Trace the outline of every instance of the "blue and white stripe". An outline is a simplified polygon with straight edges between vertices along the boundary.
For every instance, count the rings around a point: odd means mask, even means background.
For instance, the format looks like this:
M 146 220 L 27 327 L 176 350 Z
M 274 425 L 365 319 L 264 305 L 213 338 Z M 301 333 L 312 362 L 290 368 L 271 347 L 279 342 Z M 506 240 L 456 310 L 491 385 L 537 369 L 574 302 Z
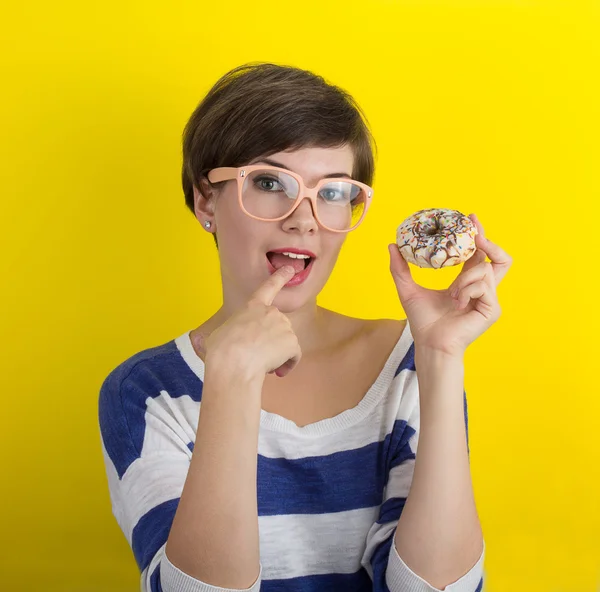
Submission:
M 258 446 L 257 488 L 260 541 L 261 573 L 251 592 L 432 592 L 436 590 L 413 573 L 403 562 L 393 546 L 393 534 L 410 488 L 418 440 L 419 414 L 417 377 L 414 364 L 414 346 L 408 324 L 375 383 L 357 406 L 332 418 L 301 427 L 282 417 L 262 410 Z M 194 352 L 188 332 L 167 343 L 135 354 L 112 371 L 101 385 L 99 401 L 101 440 L 113 514 L 130 545 L 141 574 L 141 592 L 229 592 L 187 576 L 170 563 L 163 551 L 190 465 L 201 406 L 205 364 Z M 446 592 L 481 592 L 483 580 L 483 556 L 464 578 L 446 588 Z

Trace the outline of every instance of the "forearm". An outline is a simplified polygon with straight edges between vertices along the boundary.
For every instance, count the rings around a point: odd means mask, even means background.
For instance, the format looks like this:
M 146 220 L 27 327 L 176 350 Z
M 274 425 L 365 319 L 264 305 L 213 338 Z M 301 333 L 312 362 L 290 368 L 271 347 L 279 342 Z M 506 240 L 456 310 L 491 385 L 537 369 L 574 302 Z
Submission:
M 461 577 L 474 565 L 481 555 L 483 544 L 482 534 L 474 500 L 470 473 L 464 413 L 464 367 L 462 361 L 441 353 L 416 350 L 415 358 L 419 389 L 420 411 L 420 431 L 413 478 L 409 495 L 399 521 L 395 537 L 396 550 L 408 567 L 436 588 L 443 588 Z
M 259 571 L 259 547 L 257 497 L 257 448 L 260 419 L 262 379 L 252 376 L 242 376 L 218 364 L 212 365 L 207 361 L 200 415 L 193 455 L 184 487 L 167 543 L 166 552 L 169 561 L 184 572 L 206 583 L 227 588 L 248 588 L 256 581 Z

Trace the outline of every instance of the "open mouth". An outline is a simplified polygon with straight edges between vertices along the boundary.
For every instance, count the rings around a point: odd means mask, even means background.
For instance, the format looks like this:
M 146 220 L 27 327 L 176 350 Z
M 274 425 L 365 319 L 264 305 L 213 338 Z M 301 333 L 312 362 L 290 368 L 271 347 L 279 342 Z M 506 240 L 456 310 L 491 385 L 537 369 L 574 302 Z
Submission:
M 277 253 L 267 252 L 266 256 L 271 264 L 276 268 L 283 266 L 282 264 L 285 264 L 293 266 L 297 273 L 307 268 L 313 259 L 314 258 L 309 257 L 304 259 L 296 259 Z M 278 261 L 274 264 L 274 256 L 277 255 Z M 285 260 L 282 258 L 285 257 Z

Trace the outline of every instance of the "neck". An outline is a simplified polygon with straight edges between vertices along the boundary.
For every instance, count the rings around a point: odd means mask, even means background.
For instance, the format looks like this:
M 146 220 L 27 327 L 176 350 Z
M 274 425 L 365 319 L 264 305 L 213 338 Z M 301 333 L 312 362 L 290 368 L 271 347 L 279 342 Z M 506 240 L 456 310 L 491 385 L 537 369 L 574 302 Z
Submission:
M 301 308 L 288 312 L 282 311 L 288 318 L 297 337 L 303 356 L 308 356 L 322 347 L 330 331 L 332 317 L 334 313 L 317 305 L 315 301 L 307 304 Z M 204 352 L 203 341 L 231 317 L 235 310 L 223 305 L 216 313 L 197 328 L 192 331 L 192 342 L 197 353 L 204 360 Z

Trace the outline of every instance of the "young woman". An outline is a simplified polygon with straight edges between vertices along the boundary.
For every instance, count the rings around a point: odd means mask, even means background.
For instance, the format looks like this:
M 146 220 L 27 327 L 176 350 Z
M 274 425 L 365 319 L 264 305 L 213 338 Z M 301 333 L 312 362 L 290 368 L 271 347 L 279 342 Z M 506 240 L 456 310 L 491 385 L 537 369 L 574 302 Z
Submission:
M 500 317 L 495 288 L 512 263 L 509 255 L 485 237 L 478 219 L 477 251 L 447 290 L 427 290 L 417 285 L 394 243 L 389 245 L 391 275 L 407 318 L 368 320 L 346 316 L 316 305 L 316 299 L 330 275 L 347 235 L 361 225 L 373 195 L 374 144 L 361 111 L 349 95 L 309 71 L 266 63 L 242 65 L 221 78 L 196 109 L 184 130 L 183 185 L 187 205 L 207 232 L 212 232 L 220 259 L 223 305 L 198 327 L 167 343 L 135 354 L 109 373 L 100 390 L 99 419 L 113 513 L 131 546 L 140 571 L 142 591 L 383 592 L 474 592 L 482 589 L 484 544 L 474 501 L 469 468 L 463 357 L 466 347 Z

